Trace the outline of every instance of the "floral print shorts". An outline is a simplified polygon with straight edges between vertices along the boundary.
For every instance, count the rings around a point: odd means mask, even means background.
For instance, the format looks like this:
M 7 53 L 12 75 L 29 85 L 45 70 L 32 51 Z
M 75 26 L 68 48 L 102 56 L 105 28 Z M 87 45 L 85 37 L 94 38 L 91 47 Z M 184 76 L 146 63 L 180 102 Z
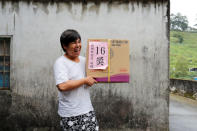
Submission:
M 96 117 L 95 112 L 93 111 L 89 111 L 91 112 L 82 115 L 70 117 L 61 117 L 60 124 L 61 127 L 63 131 L 98 131 L 99 129 L 98 123 Z

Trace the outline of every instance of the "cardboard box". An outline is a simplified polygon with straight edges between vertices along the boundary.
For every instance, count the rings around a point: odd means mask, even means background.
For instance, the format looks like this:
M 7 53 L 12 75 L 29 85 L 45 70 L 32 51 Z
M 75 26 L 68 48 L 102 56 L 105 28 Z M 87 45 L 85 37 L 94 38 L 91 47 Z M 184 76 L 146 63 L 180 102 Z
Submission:
M 128 40 L 109 39 L 88 39 L 87 51 L 86 58 L 86 72 L 87 76 L 92 76 L 99 82 L 116 82 L 120 83 L 122 82 L 129 83 L 130 77 L 130 68 L 129 49 L 130 49 L 129 46 L 130 45 Z M 89 61 L 91 61 L 90 57 L 94 55 L 97 55 L 99 50 L 103 55 L 106 52 L 102 49 L 96 48 L 96 51 L 92 54 L 90 56 L 89 51 L 91 49 L 89 45 L 96 42 L 107 43 L 108 47 L 108 53 L 107 51 L 108 57 L 108 65 L 106 69 L 89 69 L 90 65 Z

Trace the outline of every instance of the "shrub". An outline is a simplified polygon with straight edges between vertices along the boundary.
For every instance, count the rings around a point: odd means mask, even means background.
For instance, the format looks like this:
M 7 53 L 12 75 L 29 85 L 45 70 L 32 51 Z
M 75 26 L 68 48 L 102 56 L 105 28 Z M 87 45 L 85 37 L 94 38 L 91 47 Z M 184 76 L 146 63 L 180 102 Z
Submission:
M 181 43 L 182 43 L 184 39 L 183 40 L 183 36 L 179 34 L 174 34 L 173 37 L 175 37 L 179 40 L 176 42 Z

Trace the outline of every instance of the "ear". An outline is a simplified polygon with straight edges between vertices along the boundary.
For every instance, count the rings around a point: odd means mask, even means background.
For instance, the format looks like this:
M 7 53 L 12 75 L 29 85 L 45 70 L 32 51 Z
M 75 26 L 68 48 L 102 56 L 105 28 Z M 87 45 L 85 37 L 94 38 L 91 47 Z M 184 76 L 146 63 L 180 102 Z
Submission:
M 63 46 L 64 50 L 67 50 L 67 48 L 64 44 Z

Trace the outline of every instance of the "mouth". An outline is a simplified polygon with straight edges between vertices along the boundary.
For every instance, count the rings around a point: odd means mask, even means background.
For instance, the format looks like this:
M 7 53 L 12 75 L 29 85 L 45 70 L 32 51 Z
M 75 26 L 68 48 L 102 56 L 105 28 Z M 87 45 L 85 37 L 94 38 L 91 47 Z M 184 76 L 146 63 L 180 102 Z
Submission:
M 79 53 L 81 49 L 79 48 L 75 48 L 74 51 L 75 53 Z

